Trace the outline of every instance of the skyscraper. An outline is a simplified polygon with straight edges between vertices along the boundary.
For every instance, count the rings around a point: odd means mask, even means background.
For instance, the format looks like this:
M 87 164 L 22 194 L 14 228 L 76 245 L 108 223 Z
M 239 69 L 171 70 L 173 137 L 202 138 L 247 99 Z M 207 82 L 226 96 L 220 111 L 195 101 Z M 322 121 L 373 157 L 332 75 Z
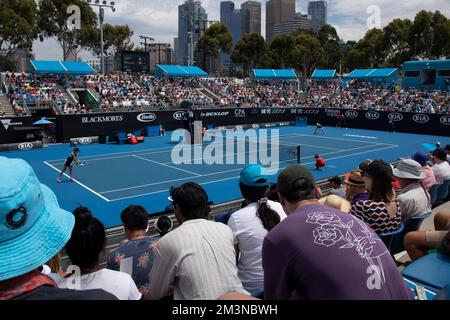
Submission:
M 317 32 L 318 31 L 326 24 L 327 24 L 328 6 L 326 1 L 325 0 L 322 0 L 318 1 L 310 1 L 308 5 L 308 13 L 311 17 L 312 23 L 312 29 Z
M 304 15 L 300 13 L 296 13 L 293 18 L 289 21 L 280 23 L 275 25 L 273 31 L 274 29 L 274 37 L 279 36 L 277 35 L 289 34 L 295 31 L 300 28 L 305 29 L 311 29 L 311 17 L 308 15 Z
M 275 25 L 286 22 L 291 21 L 295 14 L 296 14 L 295 9 L 295 0 L 269 0 L 266 4 L 266 42 L 271 43 L 274 37 L 274 29 Z
M 249 11 L 249 22 L 248 33 L 256 33 L 261 34 L 261 19 L 262 9 L 261 2 L 255 1 L 247 1 L 247 2 L 242 3 L 241 8 Z
M 202 27 L 201 27 L 208 18 L 205 10 L 201 5 L 201 1 L 197 0 L 187 0 L 186 2 L 178 7 L 178 38 L 177 63 L 184 65 L 194 65 L 196 59 L 194 58 L 195 45 L 204 31 Z
M 246 9 L 235 9 L 235 4 L 231 1 L 224 1 L 220 3 L 220 21 L 225 24 L 228 29 L 232 35 L 232 40 L 233 46 L 245 35 L 243 34 L 249 33 L 250 11 Z M 222 54 L 221 58 L 221 62 L 222 68 L 229 69 L 231 65 L 230 56 L 227 54 Z

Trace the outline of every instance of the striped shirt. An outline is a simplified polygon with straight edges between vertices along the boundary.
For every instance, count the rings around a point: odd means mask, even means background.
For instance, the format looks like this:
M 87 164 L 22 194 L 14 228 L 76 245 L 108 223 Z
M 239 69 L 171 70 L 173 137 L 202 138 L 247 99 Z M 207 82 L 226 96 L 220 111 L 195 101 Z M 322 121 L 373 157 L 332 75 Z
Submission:
M 354 204 L 352 206 L 350 213 L 365 222 L 378 234 L 393 232 L 399 228 L 401 224 L 402 217 L 400 209 L 400 205 L 398 201 L 395 201 L 397 208 L 396 214 L 392 218 L 388 213 L 388 209 L 386 203 L 382 202 L 378 202 L 370 200 L 364 201 L 358 201 Z
M 186 221 L 179 227 L 163 237 L 158 243 L 153 266 L 150 277 L 149 294 L 157 300 L 173 294 L 175 300 L 190 300 L 197 299 L 212 300 L 227 292 L 237 292 L 248 294 L 243 288 L 242 284 L 238 277 L 238 272 L 236 264 L 236 255 L 234 247 L 232 230 L 224 224 L 201 219 Z

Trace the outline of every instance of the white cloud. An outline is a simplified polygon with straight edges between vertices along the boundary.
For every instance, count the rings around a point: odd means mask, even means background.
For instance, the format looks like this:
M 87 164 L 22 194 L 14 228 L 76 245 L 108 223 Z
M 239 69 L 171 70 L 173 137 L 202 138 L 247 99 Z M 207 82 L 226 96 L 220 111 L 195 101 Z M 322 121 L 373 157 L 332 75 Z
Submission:
M 367 8 L 371 5 L 379 6 L 381 11 L 381 25 L 385 25 L 395 18 L 408 18 L 413 19 L 416 13 L 423 9 L 432 11 L 439 10 L 449 18 L 450 12 L 449 0 L 328 0 L 329 14 L 329 23 L 337 27 L 340 36 L 346 40 L 359 40 L 367 30 Z M 136 32 L 133 41 L 138 45 L 140 40 L 138 36 L 142 34 L 154 37 L 156 41 L 173 43 L 173 38 L 177 36 L 178 24 L 178 5 L 185 1 L 179 0 L 116 0 L 117 12 L 106 11 L 106 22 L 114 24 L 127 24 Z M 62 54 L 59 45 L 54 41 L 48 40 L 43 43 L 36 43 L 34 47 L 37 59 L 61 59 Z M 202 4 L 206 10 L 210 20 L 220 20 L 220 0 L 202 0 Z M 307 12 L 307 0 L 297 0 L 297 11 Z M 262 30 L 265 34 L 265 7 L 263 4 L 262 21 Z M 93 58 L 88 54 L 82 52 L 81 57 L 87 59 Z M 247 0 L 235 0 L 237 7 Z

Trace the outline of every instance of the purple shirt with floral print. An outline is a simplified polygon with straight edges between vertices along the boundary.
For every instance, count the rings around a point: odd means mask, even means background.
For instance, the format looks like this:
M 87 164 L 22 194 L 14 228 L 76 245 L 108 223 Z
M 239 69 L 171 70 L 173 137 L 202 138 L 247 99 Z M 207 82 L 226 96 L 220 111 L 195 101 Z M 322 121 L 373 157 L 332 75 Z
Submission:
M 147 237 L 141 239 L 128 241 L 119 246 L 119 247 L 110 253 L 107 258 L 107 268 L 113 270 L 120 271 L 121 260 L 126 258 L 133 257 L 133 266 L 132 277 L 141 294 L 146 294 L 148 290 L 150 273 L 153 263 L 158 238 L 152 237 Z
M 380 238 L 364 222 L 349 214 L 321 205 L 315 204 L 299 208 L 271 231 L 266 237 L 263 244 L 263 261 L 265 292 L 265 299 L 289 299 L 294 292 L 302 299 L 343 299 L 347 300 L 360 299 L 412 299 L 411 294 L 395 264 L 392 257 Z

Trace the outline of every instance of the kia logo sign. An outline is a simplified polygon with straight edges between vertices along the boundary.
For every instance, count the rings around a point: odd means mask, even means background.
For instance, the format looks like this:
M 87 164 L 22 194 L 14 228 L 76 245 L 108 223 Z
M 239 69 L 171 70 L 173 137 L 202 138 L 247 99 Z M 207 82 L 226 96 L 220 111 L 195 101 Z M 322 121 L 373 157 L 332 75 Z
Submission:
M 236 109 L 234 113 L 235 113 L 235 117 L 245 117 L 246 115 L 246 114 L 245 110 L 241 109 Z
M 413 119 L 414 122 L 421 124 L 428 123 L 430 119 L 427 115 L 421 114 L 418 114 L 414 115 L 412 119 Z
M 156 114 L 152 113 L 142 113 L 137 116 L 137 120 L 141 122 L 151 122 L 155 121 L 157 117 Z
M 370 120 L 377 120 L 380 116 L 381 115 L 377 112 L 373 111 L 368 111 L 370 112 L 366 112 L 366 118 Z
M 348 110 L 350 111 L 346 111 L 345 116 L 349 118 L 357 118 L 358 116 L 358 112 L 353 110 Z
M 90 138 L 80 138 L 79 141 L 80 144 L 90 144 L 92 143 L 92 139 Z
M 403 115 L 399 113 L 390 113 L 388 116 L 389 120 L 396 122 L 402 121 L 403 119 Z
M 21 150 L 29 150 L 33 148 L 35 146 L 31 143 L 22 143 L 18 145 L 18 148 Z
M 173 117 L 174 119 L 179 121 L 182 120 L 185 114 L 185 112 L 181 111 L 177 111 L 179 112 L 175 112 L 173 115 Z
M 440 118 L 440 122 L 445 125 L 450 125 L 450 116 L 446 115 L 448 116 L 444 116 Z

